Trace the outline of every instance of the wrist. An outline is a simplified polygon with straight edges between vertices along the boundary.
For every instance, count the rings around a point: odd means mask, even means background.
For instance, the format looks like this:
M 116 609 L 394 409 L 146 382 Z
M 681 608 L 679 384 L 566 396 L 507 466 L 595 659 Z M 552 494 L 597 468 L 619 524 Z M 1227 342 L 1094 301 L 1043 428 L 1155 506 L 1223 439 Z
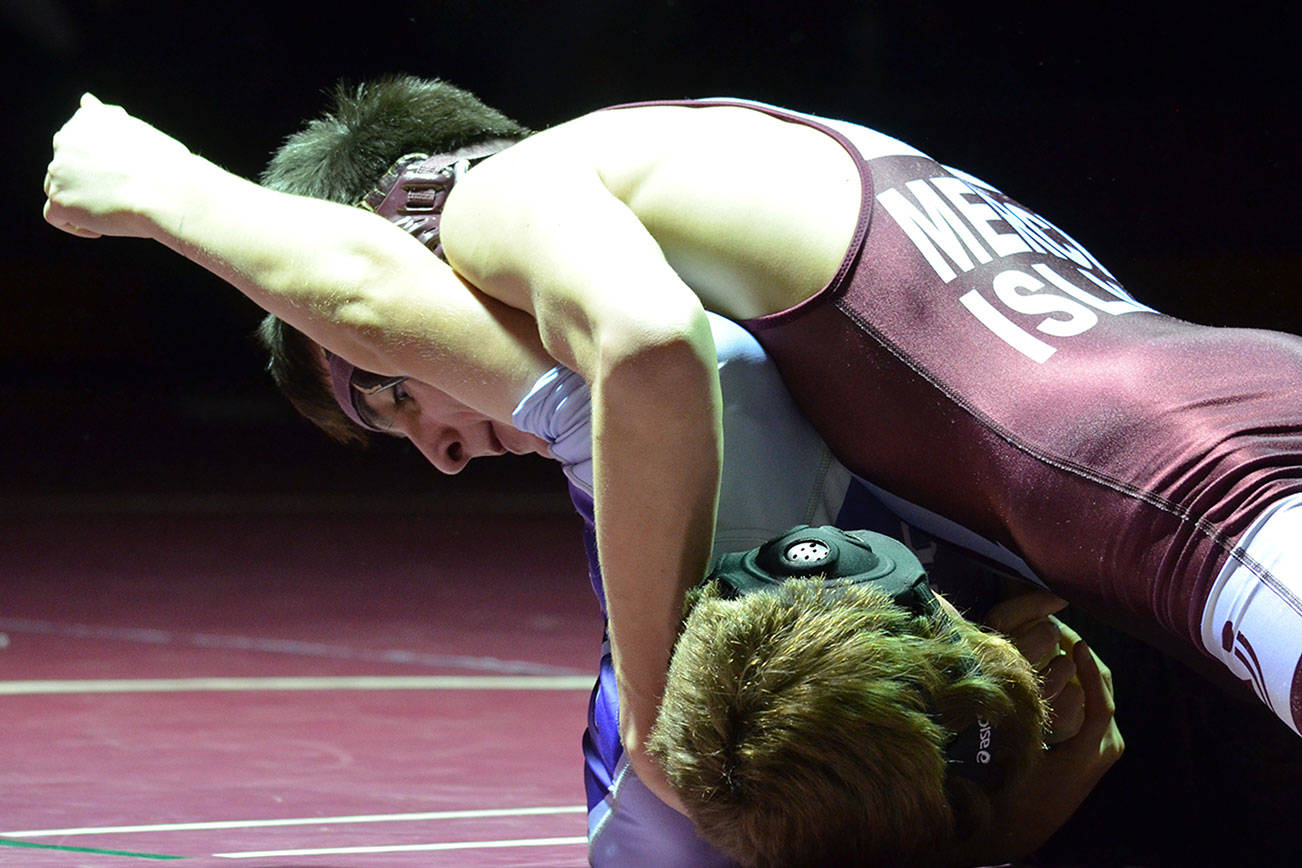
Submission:
M 135 219 L 146 236 L 163 243 L 195 240 L 196 231 L 203 222 L 200 218 L 211 210 L 219 191 L 241 180 L 203 158 L 182 148 L 179 152 L 169 155 L 139 180 L 136 194 L 133 198 Z

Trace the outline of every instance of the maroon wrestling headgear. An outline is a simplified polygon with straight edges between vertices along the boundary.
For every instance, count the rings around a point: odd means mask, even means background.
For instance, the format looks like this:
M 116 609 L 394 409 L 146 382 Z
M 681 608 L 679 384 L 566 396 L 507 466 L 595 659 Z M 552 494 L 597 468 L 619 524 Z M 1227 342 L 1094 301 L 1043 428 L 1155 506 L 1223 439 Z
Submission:
M 512 139 L 495 139 L 462 148 L 450 153 L 431 156 L 421 153 L 405 154 L 391 166 L 374 189 L 356 204 L 389 220 L 409 233 L 446 262 L 440 238 L 441 215 L 448 195 L 456 183 L 473 162 L 495 154 L 515 143 Z M 333 393 L 338 405 L 353 422 L 371 431 L 382 432 L 386 430 L 375 424 L 363 397 L 392 388 L 407 377 L 387 377 L 362 370 L 327 350 L 326 355 Z
M 328 350 L 324 350 L 330 376 L 333 394 L 340 407 L 354 423 L 372 432 L 391 433 L 374 421 L 374 414 L 365 401 L 365 396 L 376 394 L 394 387 L 406 380 L 407 376 L 390 376 L 378 375 L 358 368 Z

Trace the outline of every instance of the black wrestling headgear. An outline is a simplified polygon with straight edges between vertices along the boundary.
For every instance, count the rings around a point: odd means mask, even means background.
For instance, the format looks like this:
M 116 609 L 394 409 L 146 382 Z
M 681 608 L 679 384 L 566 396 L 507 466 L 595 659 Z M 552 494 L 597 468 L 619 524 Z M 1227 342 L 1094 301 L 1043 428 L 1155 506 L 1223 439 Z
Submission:
M 890 537 L 865 530 L 845 531 L 829 526 L 814 528 L 802 524 L 756 548 L 744 552 L 724 554 L 718 558 L 707 581 L 717 581 L 722 597 L 731 598 L 774 590 L 789 579 L 822 576 L 824 583 L 840 585 L 870 584 L 911 613 L 936 620 L 949 627 L 949 619 L 935 597 L 922 564 L 906 545 Z M 951 772 L 975 781 L 985 781 L 992 757 L 995 732 L 989 722 L 979 718 L 974 725 L 956 734 L 946 749 Z M 959 641 L 959 634 L 953 633 L 953 641 Z
M 944 617 L 919 560 L 903 543 L 884 535 L 862 530 L 846 531 L 827 526 L 816 528 L 802 524 L 750 551 L 721 555 L 710 577 L 718 580 L 725 598 L 776 588 L 789 578 L 821 576 L 827 581 L 850 585 L 871 584 L 910 612 L 927 617 Z

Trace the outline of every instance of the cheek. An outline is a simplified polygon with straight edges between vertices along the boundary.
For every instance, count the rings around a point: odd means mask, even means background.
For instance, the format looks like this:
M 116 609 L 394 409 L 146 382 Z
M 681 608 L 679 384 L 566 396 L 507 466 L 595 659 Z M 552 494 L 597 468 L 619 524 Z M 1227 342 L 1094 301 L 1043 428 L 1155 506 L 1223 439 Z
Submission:
M 438 392 L 433 392 L 414 396 L 418 407 L 422 423 L 430 428 L 463 430 L 474 426 L 478 421 L 475 414 Z

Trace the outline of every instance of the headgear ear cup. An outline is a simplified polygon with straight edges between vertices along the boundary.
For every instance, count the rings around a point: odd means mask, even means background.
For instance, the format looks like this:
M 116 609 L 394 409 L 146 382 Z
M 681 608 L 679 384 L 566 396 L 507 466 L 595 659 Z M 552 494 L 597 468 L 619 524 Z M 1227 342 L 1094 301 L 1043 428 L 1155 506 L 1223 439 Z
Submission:
M 867 531 L 846 532 L 831 526 L 815 527 L 800 525 L 749 551 L 721 555 L 709 578 L 719 582 L 724 595 L 733 597 L 776 587 L 792 577 L 822 576 L 825 581 L 851 585 L 870 583 L 908 611 L 918 615 L 935 618 L 943 616 L 920 561 L 903 543 L 885 535 Z
M 988 779 L 992 761 L 995 742 L 995 729 L 984 717 L 978 717 L 973 725 L 955 734 L 945 750 L 949 770 L 953 773 L 978 783 L 982 783 Z

